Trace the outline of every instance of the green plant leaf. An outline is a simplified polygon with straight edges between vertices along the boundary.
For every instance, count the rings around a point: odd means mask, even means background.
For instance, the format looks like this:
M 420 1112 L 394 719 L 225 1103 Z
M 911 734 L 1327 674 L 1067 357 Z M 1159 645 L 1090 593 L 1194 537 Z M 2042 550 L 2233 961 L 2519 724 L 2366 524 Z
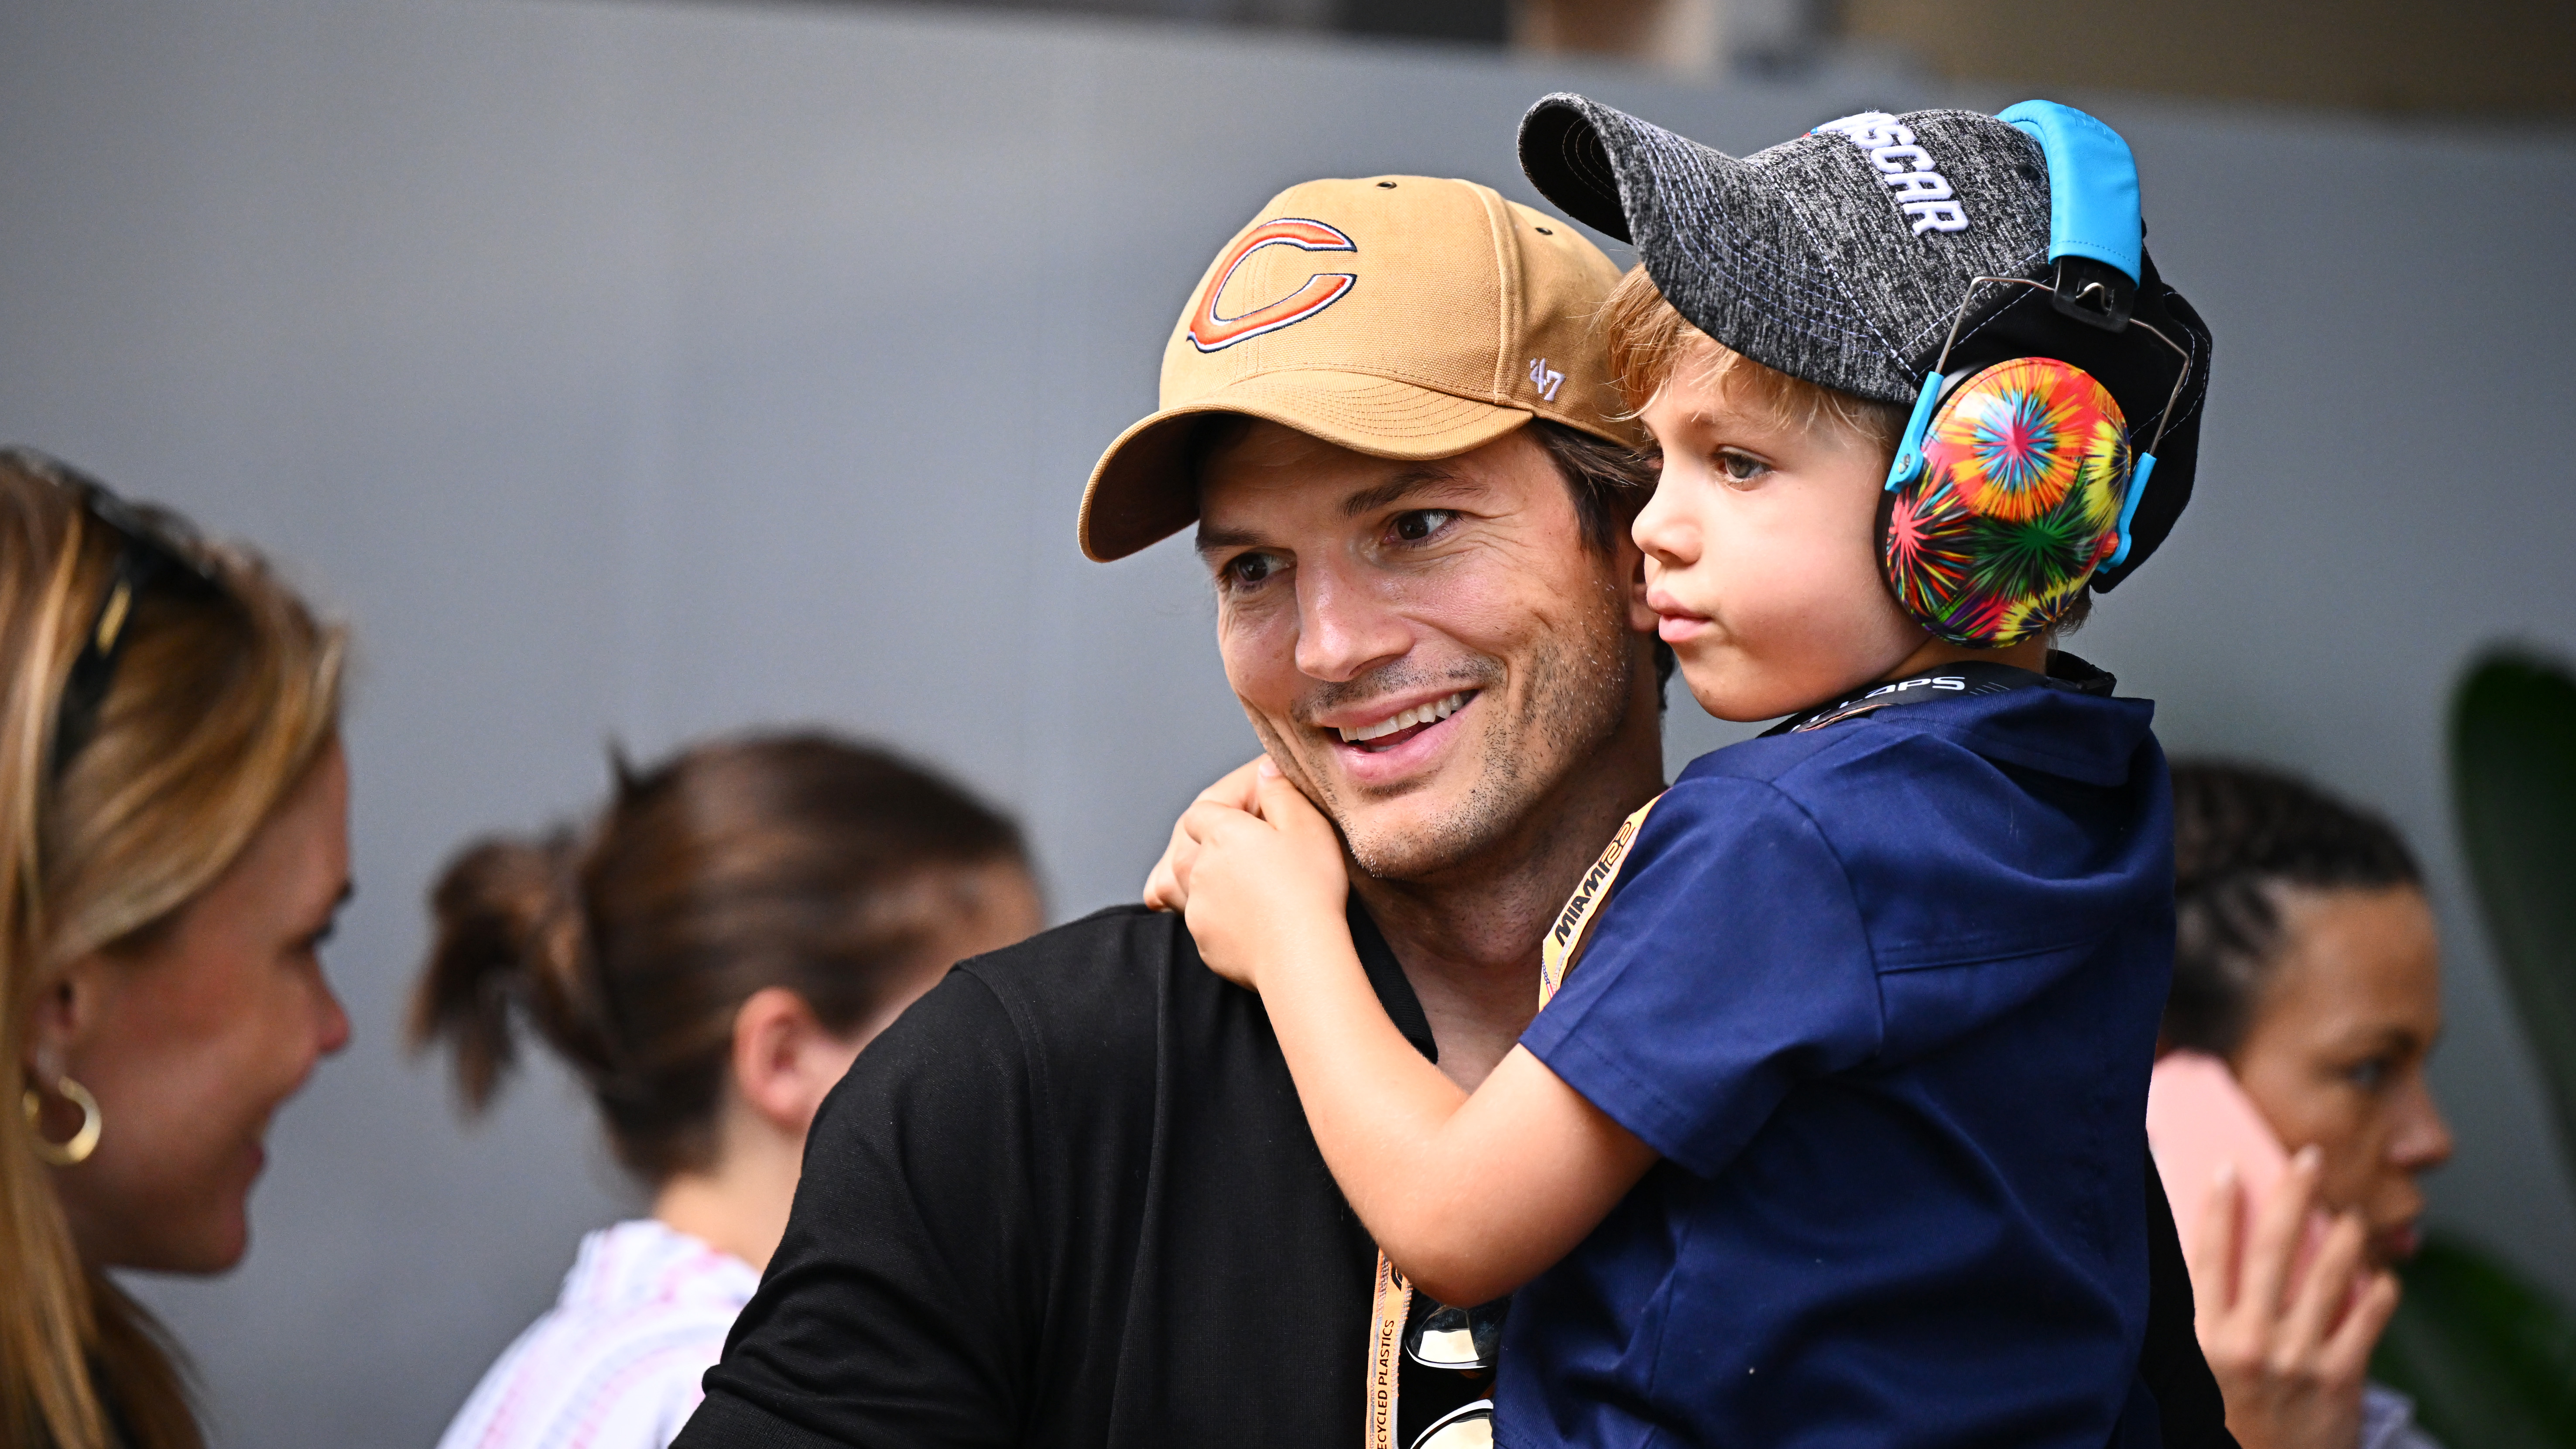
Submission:
M 2549 1092 L 2563 1162 L 2576 1173 L 2576 677 L 2557 664 L 2523 652 L 2494 651 L 2474 665 L 2454 699 L 2451 736 L 2453 790 L 2462 838 L 2491 941 Z
M 2576 1322 L 2543 1291 L 2466 1241 L 2436 1232 L 2401 1273 L 2405 1296 L 2374 1354 L 2371 1377 L 2414 1397 L 2422 1426 L 2451 1449 L 2569 1449 L 2576 1444 Z

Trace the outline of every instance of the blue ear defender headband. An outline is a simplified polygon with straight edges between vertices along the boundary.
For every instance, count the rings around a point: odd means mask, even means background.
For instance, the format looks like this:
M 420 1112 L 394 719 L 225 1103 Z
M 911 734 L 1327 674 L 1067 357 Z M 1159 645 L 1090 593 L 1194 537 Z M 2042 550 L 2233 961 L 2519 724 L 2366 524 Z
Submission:
M 2129 146 L 2113 129 L 2085 113 L 2051 102 L 2029 100 L 1997 117 L 2034 135 L 2046 160 L 2051 199 L 2050 280 L 1973 276 L 1939 356 L 1923 381 L 1887 477 L 1882 561 L 1901 604 L 1934 634 L 1970 646 L 2001 647 L 2034 636 L 2062 617 L 2095 573 L 2127 562 L 2134 517 L 2155 468 L 2155 456 L 2191 373 L 2191 354 L 2160 329 L 2134 316 L 2144 252 L 2137 170 Z M 2027 356 L 1952 375 L 1948 368 L 1969 311 L 1990 283 L 2046 292 L 2056 312 L 2087 327 L 2118 334 L 2136 326 L 2176 353 L 2182 364 L 2148 447 L 2132 456 L 2119 406 L 2096 379 L 2071 363 Z

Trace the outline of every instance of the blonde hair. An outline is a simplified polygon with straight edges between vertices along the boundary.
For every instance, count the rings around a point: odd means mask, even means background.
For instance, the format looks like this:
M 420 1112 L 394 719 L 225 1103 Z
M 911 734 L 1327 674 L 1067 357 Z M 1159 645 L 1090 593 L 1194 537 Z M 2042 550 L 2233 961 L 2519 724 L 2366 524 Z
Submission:
M 126 539 L 83 503 L 84 480 L 38 453 L 0 450 L 0 993 L 0 1082 L 26 1081 L 25 1041 L 31 1011 L 70 963 L 94 951 L 141 944 L 221 875 L 337 738 L 345 639 L 248 552 L 202 541 L 174 514 L 135 510 L 159 540 L 212 577 L 212 590 L 144 586 L 131 602 L 124 649 L 87 739 L 65 760 L 54 759 L 67 677 L 98 614 Z M 134 1449 L 193 1449 L 202 1443 L 174 1347 L 151 1316 L 78 1258 L 24 1113 L 0 1110 L 0 1439 L 72 1449 L 105 1449 L 116 1432 Z
M 1891 460 L 1907 419 L 1905 406 L 1861 397 L 1795 377 L 1749 358 L 1714 340 L 1687 319 L 1661 293 L 1642 266 L 1631 267 L 1605 301 L 1602 311 L 1609 371 L 1633 417 L 1676 378 L 1723 393 L 1733 403 L 1776 425 L 1804 429 L 1828 422 L 1857 433 L 1886 450 Z

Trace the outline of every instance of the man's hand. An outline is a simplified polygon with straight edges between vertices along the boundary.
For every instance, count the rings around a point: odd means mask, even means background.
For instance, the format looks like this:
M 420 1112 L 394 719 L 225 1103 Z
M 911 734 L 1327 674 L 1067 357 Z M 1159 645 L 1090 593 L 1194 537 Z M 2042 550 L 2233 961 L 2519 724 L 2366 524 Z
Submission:
M 1232 774 L 1185 812 L 1167 858 L 1173 880 L 1164 897 L 1177 900 L 1205 962 L 1227 980 L 1260 992 L 1265 973 L 1307 962 L 1346 962 L 1351 949 L 1344 913 L 1348 882 L 1340 840 L 1332 826 L 1265 757 L 1250 766 L 1248 810 L 1214 797 L 1236 778 Z
M 2319 1157 L 2313 1146 L 2301 1150 L 2257 1216 L 2239 1254 L 2244 1190 L 2231 1171 L 2215 1182 L 2187 1261 L 2194 1291 L 2197 1335 L 2224 1398 L 2228 1428 L 2246 1449 L 2352 1449 L 2359 1439 L 2367 1360 L 2397 1303 L 2398 1283 L 2387 1270 L 2360 1271 L 2365 1232 L 2357 1214 L 2336 1216 L 2302 1272 L 2297 1262 L 2316 1198 Z

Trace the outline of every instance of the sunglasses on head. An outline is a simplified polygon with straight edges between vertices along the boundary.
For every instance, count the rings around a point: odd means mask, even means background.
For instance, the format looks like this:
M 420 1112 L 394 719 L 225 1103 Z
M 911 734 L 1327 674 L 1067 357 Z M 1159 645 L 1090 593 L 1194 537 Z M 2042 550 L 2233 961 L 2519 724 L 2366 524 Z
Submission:
M 134 604 L 148 588 L 161 587 L 187 593 L 224 593 L 223 585 L 189 536 L 162 513 L 130 503 L 96 478 L 33 449 L 12 448 L 0 457 L 23 472 L 47 479 L 70 494 L 86 519 L 112 532 L 120 543 L 106 583 L 58 702 L 49 771 L 56 782 L 95 733 L 99 715 L 127 641 Z

